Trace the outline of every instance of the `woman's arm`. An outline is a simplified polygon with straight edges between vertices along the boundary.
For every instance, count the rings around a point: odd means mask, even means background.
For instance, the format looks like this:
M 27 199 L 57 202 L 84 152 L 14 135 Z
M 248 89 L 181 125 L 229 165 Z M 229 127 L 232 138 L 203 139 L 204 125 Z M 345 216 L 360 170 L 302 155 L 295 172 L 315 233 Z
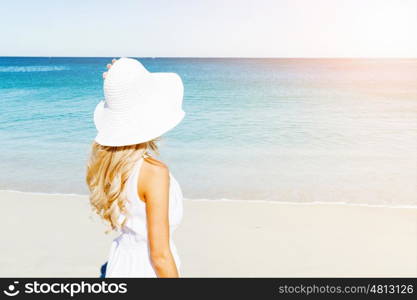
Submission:
M 152 163 L 145 163 L 146 175 L 143 182 L 144 195 L 146 206 L 149 245 L 150 249 L 150 257 L 155 271 L 158 277 L 178 277 L 178 273 L 174 258 L 171 252 L 170 245 L 169 214 L 169 171 L 167 167 L 160 163 L 156 164 Z

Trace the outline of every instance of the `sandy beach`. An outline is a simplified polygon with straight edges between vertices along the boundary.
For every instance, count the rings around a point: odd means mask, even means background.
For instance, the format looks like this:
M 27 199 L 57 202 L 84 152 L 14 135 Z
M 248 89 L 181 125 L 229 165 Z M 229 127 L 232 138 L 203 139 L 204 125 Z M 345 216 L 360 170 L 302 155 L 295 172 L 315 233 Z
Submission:
M 306 276 L 349 277 L 417 276 L 417 208 L 398 208 L 327 204 L 289 204 L 248 201 L 207 201 L 185 200 L 185 211 L 182 225 L 176 232 L 174 238 L 182 260 L 182 277 L 302 277 Z M 87 196 L 27 193 L 7 191 L 0 191 L 2 241 L 0 245 L 0 277 L 98 277 L 100 267 L 106 260 L 113 235 L 104 234 L 105 226 L 91 213 Z

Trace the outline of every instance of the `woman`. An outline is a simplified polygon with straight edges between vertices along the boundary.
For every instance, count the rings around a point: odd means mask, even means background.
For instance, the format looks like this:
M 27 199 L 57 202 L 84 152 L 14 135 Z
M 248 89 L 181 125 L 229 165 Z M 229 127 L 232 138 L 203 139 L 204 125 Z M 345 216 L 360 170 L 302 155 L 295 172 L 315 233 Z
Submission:
M 105 277 L 179 277 L 180 261 L 172 239 L 173 230 L 178 226 L 182 218 L 182 193 L 179 185 L 169 171 L 167 166 L 149 155 L 149 151 L 157 152 L 156 139 L 177 125 L 183 118 L 185 114 L 182 109 L 183 85 L 179 75 L 172 73 L 149 73 L 138 60 L 127 58 L 122 58 L 108 65 L 109 70 L 104 75 L 104 90 L 105 100 L 98 104 L 94 113 L 94 120 L 98 133 L 92 146 L 92 151 L 88 165 L 86 179 L 90 192 L 90 200 L 93 208 L 110 226 L 111 230 L 118 230 L 121 234 L 112 243 Z

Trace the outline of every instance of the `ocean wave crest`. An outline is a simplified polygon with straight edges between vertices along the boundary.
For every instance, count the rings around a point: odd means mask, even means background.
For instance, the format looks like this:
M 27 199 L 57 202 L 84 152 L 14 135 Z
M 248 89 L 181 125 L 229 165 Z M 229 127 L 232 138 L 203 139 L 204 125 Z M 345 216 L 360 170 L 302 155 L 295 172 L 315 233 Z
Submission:
M 68 67 L 62 66 L 0 66 L 0 72 L 8 72 L 12 73 L 19 72 L 46 72 L 59 71 L 68 70 Z
M 203 198 L 184 198 L 185 201 L 196 202 L 208 202 L 214 203 L 218 202 L 222 203 L 251 203 L 255 204 L 278 205 L 299 205 L 303 206 L 332 205 L 346 206 L 363 207 L 395 208 L 396 209 L 417 209 L 417 205 L 411 204 L 388 204 L 380 203 L 354 202 L 332 201 L 315 201 L 303 202 L 281 201 L 268 200 L 256 199 L 251 200 L 245 199 L 237 199 L 219 198 L 215 199 Z M 19 190 L 4 189 L 0 189 L 0 193 L 11 193 L 30 194 L 34 195 L 55 196 L 60 196 L 83 197 L 88 197 L 88 194 L 74 193 L 45 192 L 34 192 Z

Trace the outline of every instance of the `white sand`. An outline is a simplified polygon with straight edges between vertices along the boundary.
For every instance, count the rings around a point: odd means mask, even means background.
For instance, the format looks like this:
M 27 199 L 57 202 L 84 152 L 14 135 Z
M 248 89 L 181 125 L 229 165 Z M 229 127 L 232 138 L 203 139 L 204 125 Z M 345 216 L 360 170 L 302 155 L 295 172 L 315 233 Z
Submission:
M 183 223 L 174 236 L 182 261 L 182 275 L 189 277 L 227 277 L 231 276 L 248 277 L 278 277 L 327 276 L 331 277 L 366 276 L 378 277 L 387 276 L 417 276 L 417 208 L 396 208 L 319 204 L 310 205 L 233 201 L 189 201 L 185 202 L 185 213 Z M 0 191 L 0 202 L 2 237 L 0 245 L 0 277 L 98 277 L 100 265 L 106 260 L 112 236 L 103 234 L 105 227 L 92 215 L 86 196 L 38 194 Z

